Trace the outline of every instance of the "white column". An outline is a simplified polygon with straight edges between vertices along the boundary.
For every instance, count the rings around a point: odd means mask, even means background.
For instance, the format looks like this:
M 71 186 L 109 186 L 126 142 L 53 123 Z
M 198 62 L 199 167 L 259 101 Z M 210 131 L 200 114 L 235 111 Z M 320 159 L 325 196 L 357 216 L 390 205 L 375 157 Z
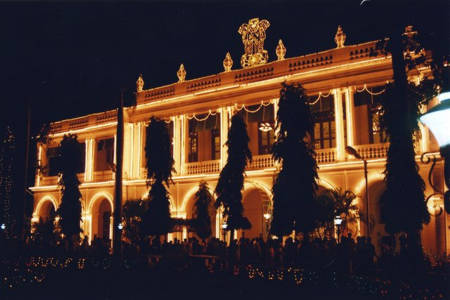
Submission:
M 274 127 L 275 133 L 275 137 L 278 132 L 275 130 L 276 128 L 277 115 L 279 106 L 279 99 L 277 98 L 278 99 L 274 99 L 270 102 L 273 104 L 274 116 L 274 123 L 275 129 Z
M 85 140 L 85 169 L 84 178 L 85 182 L 93 181 L 94 161 L 94 148 L 95 140 L 94 138 L 90 138 Z
M 340 89 L 333 89 L 334 101 L 335 122 L 336 132 L 336 148 L 337 160 L 344 160 L 345 156 L 345 142 L 344 131 L 343 114 L 342 95 Z
M 220 113 L 220 138 L 221 152 L 220 165 L 220 169 L 221 169 L 225 166 L 227 159 L 227 147 L 225 146 L 228 136 L 229 122 L 231 118 L 231 107 L 223 107 L 219 109 Z
M 114 165 L 116 165 L 116 156 L 117 140 L 117 134 L 118 133 L 114 134 L 114 139 L 113 160 Z M 115 180 L 115 174 L 117 173 L 113 172 L 112 175 L 112 180 Z
M 275 142 L 276 140 L 279 132 L 279 128 L 277 126 L 277 115 L 279 107 L 279 98 L 277 98 L 272 100 L 273 107 L 274 113 L 274 132 Z M 278 162 L 274 160 L 274 166 L 278 171 L 280 167 L 281 166 L 280 162 Z
M 429 129 L 426 127 L 420 122 L 418 122 L 421 135 L 420 142 L 420 149 L 422 153 L 430 151 L 429 150 Z M 427 106 L 426 104 L 422 106 L 421 111 L 420 109 L 421 114 L 425 113 L 427 110 Z
M 123 179 L 128 179 L 132 177 L 134 173 L 133 163 L 134 147 L 133 139 L 134 133 L 134 124 L 132 123 L 124 123 L 124 132 L 123 155 Z
M 171 117 L 171 119 L 173 123 L 173 151 L 174 167 L 176 171 L 175 173 L 177 174 L 181 174 L 181 135 L 182 121 L 180 117 L 181 116 L 173 116 L 175 117 Z
M 135 145 L 134 149 L 135 149 L 133 158 L 132 159 L 134 163 L 134 168 L 135 172 L 134 174 L 134 178 L 140 178 L 141 176 L 142 155 L 142 154 L 144 147 L 142 141 L 143 141 L 142 137 L 143 137 L 142 129 L 143 129 L 143 122 L 139 122 L 135 124 Z
M 353 87 L 349 87 L 345 89 L 345 104 L 346 114 L 347 136 L 347 145 L 351 146 L 355 145 L 355 129 L 354 108 L 354 89 Z
M 180 120 L 181 129 L 181 133 L 180 144 L 181 142 L 180 149 L 180 171 L 179 169 L 180 174 L 185 174 L 186 151 L 186 144 L 187 126 L 188 126 L 186 117 L 184 114 L 179 116 Z
M 43 146 L 40 142 L 38 145 L 37 163 L 40 168 L 43 164 Z M 40 185 L 40 177 L 44 175 L 40 173 L 42 172 L 40 170 L 39 168 L 35 176 L 35 185 L 38 186 Z

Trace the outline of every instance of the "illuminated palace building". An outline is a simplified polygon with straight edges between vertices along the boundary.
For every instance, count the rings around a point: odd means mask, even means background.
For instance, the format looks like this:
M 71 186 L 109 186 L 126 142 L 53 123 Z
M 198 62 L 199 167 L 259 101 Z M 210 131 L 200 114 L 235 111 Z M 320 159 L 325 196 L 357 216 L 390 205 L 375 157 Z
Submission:
M 384 95 L 384 85 L 393 79 L 392 58 L 376 51 L 376 41 L 353 45 L 345 45 L 346 36 L 340 26 L 335 36 L 336 48 L 316 53 L 285 59 L 286 49 L 281 39 L 276 48 L 276 60 L 268 62 L 268 53 L 263 47 L 268 21 L 253 19 L 239 28 L 245 51 L 241 58 L 241 68 L 233 68 L 233 60 L 228 52 L 224 59 L 222 72 L 201 78 L 186 80 L 186 69 L 182 64 L 177 72 L 178 82 L 145 90 L 142 75 L 137 79 L 137 104 L 124 110 L 123 202 L 145 198 L 148 193 L 145 167 L 145 130 L 151 116 L 166 119 L 172 139 L 175 170 L 170 190 L 172 217 L 191 219 L 195 193 L 201 180 L 207 181 L 213 194 L 220 171 L 228 159 L 225 144 L 232 114 L 240 113 L 247 124 L 253 160 L 247 167 L 243 195 L 244 214 L 251 222 L 253 228 L 237 234 L 250 238 L 262 236 L 267 237 L 273 207 L 271 190 L 277 167 L 270 153 L 274 138 L 274 122 L 277 111 L 281 83 L 301 83 L 309 95 L 314 124 L 313 140 L 317 156 L 320 190 L 339 188 L 352 191 L 357 195 L 359 211 L 365 212 L 368 204 L 370 234 L 374 243 L 379 249 L 379 239 L 386 234 L 380 219 L 379 199 L 385 187 L 383 180 L 388 145 L 385 134 L 379 127 L 379 103 Z M 47 172 L 38 172 L 33 189 L 35 199 L 33 222 L 46 218 L 60 204 L 61 196 L 54 160 L 57 146 L 65 134 L 73 133 L 84 146 L 84 163 L 79 169 L 80 188 L 82 195 L 82 229 L 91 241 L 95 237 L 110 237 L 112 233 L 111 216 L 113 211 L 115 146 L 116 142 L 117 110 L 113 110 L 51 123 L 50 143 L 38 145 L 38 160 Z M 442 199 L 432 198 L 427 205 L 434 216 L 422 232 L 423 246 L 428 253 L 442 254 L 450 249 L 449 216 L 441 211 Z M 425 152 L 439 152 L 439 147 L 428 129 L 421 128 L 421 140 L 416 144 L 417 157 L 422 177 L 426 179 L 431 166 L 420 163 L 420 155 Z M 213 236 L 223 238 L 221 213 L 212 213 Z M 354 227 L 353 236 L 364 235 L 369 231 L 364 217 Z M 443 164 L 439 161 L 435 168 L 435 183 L 443 185 Z M 417 82 L 430 70 L 423 68 L 408 75 L 411 81 Z M 183 238 L 194 234 L 183 228 L 176 232 L 169 234 L 169 238 Z M 346 146 L 350 146 L 358 151 L 363 159 L 358 159 L 346 153 Z M 363 158 L 367 161 L 368 198 L 367 200 Z M 433 191 L 427 182 L 426 196 Z

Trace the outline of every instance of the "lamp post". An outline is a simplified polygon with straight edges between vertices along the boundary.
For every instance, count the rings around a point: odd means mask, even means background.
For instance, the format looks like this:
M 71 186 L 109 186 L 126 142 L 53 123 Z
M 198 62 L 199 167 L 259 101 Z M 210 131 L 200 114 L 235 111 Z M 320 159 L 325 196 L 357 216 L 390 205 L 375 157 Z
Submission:
M 420 121 L 428 127 L 431 131 L 439 144 L 441 156 L 444 160 L 444 178 L 447 188 L 450 188 L 450 91 L 446 91 L 438 95 L 439 104 L 432 108 L 420 117 Z M 444 195 L 444 206 L 447 213 L 450 213 L 450 191 L 448 190 Z M 437 190 L 431 182 L 431 175 L 436 159 L 433 157 L 433 164 L 429 174 L 429 181 L 435 193 L 433 194 L 444 194 Z M 430 161 L 429 157 L 426 162 Z M 424 157 L 422 154 L 422 162 Z
M 336 216 L 334 220 L 334 223 L 337 229 L 337 240 L 339 244 L 340 241 L 340 230 L 342 223 L 343 220 L 342 220 L 341 216 Z
M 365 202 L 366 210 L 366 233 L 367 237 L 370 237 L 370 233 L 369 214 L 369 203 L 368 182 L 368 177 L 367 160 L 363 158 L 357 150 L 350 146 L 347 146 L 345 149 L 348 154 L 358 159 L 363 161 L 364 168 L 365 186 L 365 192 L 366 204 Z

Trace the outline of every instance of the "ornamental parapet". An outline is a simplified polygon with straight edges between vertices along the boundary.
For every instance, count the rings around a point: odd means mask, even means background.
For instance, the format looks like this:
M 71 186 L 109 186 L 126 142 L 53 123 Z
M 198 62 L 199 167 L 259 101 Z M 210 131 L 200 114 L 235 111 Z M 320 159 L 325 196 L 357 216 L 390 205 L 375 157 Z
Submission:
M 104 111 L 106 112 L 96 113 L 92 114 L 81 117 L 63 120 L 63 121 L 54 122 L 50 124 L 50 134 L 67 133 L 72 132 L 76 133 L 77 131 L 92 127 L 93 128 L 100 127 L 112 123 L 116 123 L 117 114 L 117 110 Z
M 339 66 L 354 62 L 373 58 L 380 57 L 380 53 L 376 49 L 377 40 L 366 43 L 351 45 L 315 53 L 270 62 L 252 67 L 233 70 L 195 79 L 188 80 L 137 92 L 137 105 L 167 98 L 185 95 L 213 88 L 223 88 L 237 84 L 244 84 L 288 75 L 292 75 L 313 70 L 325 69 L 333 66 Z

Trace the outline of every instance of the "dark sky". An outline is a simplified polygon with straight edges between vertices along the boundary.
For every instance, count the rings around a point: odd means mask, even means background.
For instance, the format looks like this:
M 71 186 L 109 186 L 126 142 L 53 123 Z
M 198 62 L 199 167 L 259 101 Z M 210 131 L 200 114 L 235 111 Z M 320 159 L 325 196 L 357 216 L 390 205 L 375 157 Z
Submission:
M 0 80 L 2 87 L 2 102 L 7 105 L 1 112 L 3 118 L 10 118 L 23 111 L 25 100 L 31 100 L 34 121 L 57 120 L 112 108 L 117 104 L 121 87 L 134 91 L 137 75 L 143 72 L 146 88 L 169 84 L 177 81 L 176 72 L 181 62 L 185 64 L 188 79 L 223 71 L 222 62 L 226 52 L 230 51 L 236 69 L 243 51 L 240 35 L 236 32 L 240 25 L 253 17 L 266 18 L 271 24 L 267 31 L 265 47 L 269 52 L 270 61 L 275 58 L 275 49 L 278 39 L 282 38 L 287 48 L 287 58 L 336 47 L 333 38 L 338 24 L 342 24 L 347 36 L 347 44 L 363 42 L 386 36 L 393 25 L 415 24 L 422 32 L 434 35 L 447 50 L 449 45 L 449 1 L 393 1 L 371 0 L 360 6 L 360 0 L 326 1 L 321 0 L 212 2 L 186 1 L 145 2 L 130 4 L 116 2 L 40 3 L 36 2 L 12 4 L 0 3 Z

